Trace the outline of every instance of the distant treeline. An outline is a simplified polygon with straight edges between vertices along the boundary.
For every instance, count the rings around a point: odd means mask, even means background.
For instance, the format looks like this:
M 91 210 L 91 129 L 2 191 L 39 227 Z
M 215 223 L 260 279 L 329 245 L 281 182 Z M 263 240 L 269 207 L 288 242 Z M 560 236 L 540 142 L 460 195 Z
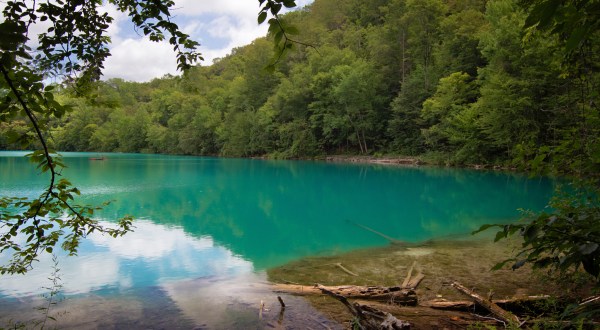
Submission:
M 166 76 L 147 83 L 134 83 L 116 79 L 98 83 L 81 98 L 66 87 L 59 100 L 72 106 L 73 111 L 54 124 L 50 139 L 55 149 L 65 151 L 139 152 L 250 157 L 299 158 L 328 154 L 386 154 L 421 155 L 431 160 L 446 164 L 487 163 L 510 165 L 525 163 L 532 167 L 542 162 L 600 164 L 598 97 L 600 38 L 593 38 L 580 48 L 576 55 L 569 55 L 558 35 L 523 28 L 529 10 L 512 0 L 317 0 L 307 8 L 285 15 L 284 19 L 300 31 L 294 38 L 314 47 L 298 45 L 275 65 L 274 73 L 265 69 L 273 57 L 273 44 L 270 37 L 259 39 L 208 66 L 194 68 L 181 77 Z M 20 148 L 6 137 L 25 133 L 25 126 L 17 119 L 1 126 L 0 149 Z

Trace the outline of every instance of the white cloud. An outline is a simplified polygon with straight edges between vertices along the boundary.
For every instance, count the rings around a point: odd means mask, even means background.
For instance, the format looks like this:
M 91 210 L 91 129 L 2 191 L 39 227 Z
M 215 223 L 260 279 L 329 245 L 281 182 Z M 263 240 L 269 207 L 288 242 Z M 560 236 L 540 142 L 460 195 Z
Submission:
M 255 21 L 260 8 L 258 0 L 223 0 L 219 1 L 209 0 L 176 0 L 174 8 L 177 8 L 173 13 L 176 15 L 187 15 L 192 16 L 211 13 L 232 15 L 238 17 L 252 17 Z M 313 0 L 296 0 L 298 7 L 302 7 L 313 2 Z
M 176 15 L 182 15 L 193 16 L 210 13 L 234 15 L 239 17 L 248 15 L 248 13 L 254 13 L 255 16 L 259 9 L 257 0 L 223 0 L 219 1 L 209 0 L 176 0 L 174 8 L 177 8 L 172 12 Z
M 176 58 L 171 46 L 166 42 L 159 43 L 150 41 L 147 37 L 129 38 L 122 36 L 126 33 L 132 34 L 134 26 L 130 23 L 126 14 L 120 11 L 112 5 L 105 5 L 104 9 L 114 20 L 108 29 L 108 34 L 112 40 L 110 45 L 111 55 L 105 62 L 105 68 L 103 71 L 104 78 L 121 78 L 132 81 L 148 81 L 154 78 L 158 78 L 168 74 L 176 74 Z M 126 29 L 132 29 L 131 31 L 126 31 Z
M 154 78 L 159 78 L 166 74 L 176 74 L 176 58 L 171 45 L 165 42 L 159 43 L 153 42 L 145 37 L 141 39 L 135 39 L 129 38 L 121 40 L 111 46 L 111 56 L 105 61 L 105 69 L 103 72 L 105 78 L 112 78 L 117 77 L 133 81 L 148 81 Z
M 204 64 L 211 64 L 215 58 L 222 57 L 228 54 L 234 48 L 249 44 L 254 40 L 267 34 L 268 25 L 257 25 L 255 17 L 248 19 L 237 19 L 227 16 L 222 16 L 213 20 L 205 30 L 208 35 L 215 38 L 220 38 L 228 41 L 224 47 L 216 48 L 208 46 L 200 50 L 203 52 L 205 61 Z
M 179 24 L 182 30 L 201 43 L 199 50 L 204 59 L 202 65 L 210 65 L 215 58 L 222 57 L 230 53 L 233 48 L 239 47 L 250 43 L 254 40 L 265 35 L 268 28 L 266 24 L 257 25 L 257 15 L 259 11 L 259 3 L 255 0 L 176 0 L 173 9 L 174 21 Z M 176 67 L 176 56 L 169 44 L 165 42 L 159 44 L 151 42 L 146 38 L 127 38 L 123 37 L 129 24 L 125 15 L 114 8 L 108 7 L 107 10 L 115 20 L 109 31 L 112 41 L 111 51 L 112 55 L 105 63 L 104 78 L 110 78 L 117 77 L 134 81 L 147 81 L 168 74 L 178 74 Z M 297 0 L 298 8 L 308 4 L 313 0 Z
M 114 5 L 107 4 L 101 7 L 108 15 L 114 19 L 112 24 L 110 24 L 107 30 L 108 34 L 111 38 L 113 42 L 119 42 L 120 40 L 119 34 L 121 33 L 121 27 L 122 23 L 128 19 L 126 14 L 117 9 Z

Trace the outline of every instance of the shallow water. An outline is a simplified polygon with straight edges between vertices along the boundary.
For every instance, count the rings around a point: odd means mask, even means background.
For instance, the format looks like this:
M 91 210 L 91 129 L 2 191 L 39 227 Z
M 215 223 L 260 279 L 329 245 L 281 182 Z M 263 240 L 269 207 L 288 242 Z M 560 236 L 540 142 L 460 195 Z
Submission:
M 266 282 L 265 270 L 299 258 L 314 255 L 329 255 L 361 248 L 383 246 L 389 243 L 388 239 L 414 242 L 467 233 L 486 223 L 512 221 L 519 216 L 518 208 L 541 210 L 553 190 L 553 182 L 544 178 L 532 179 L 514 174 L 453 169 L 396 167 L 360 164 L 330 164 L 317 162 L 275 161 L 148 155 L 64 153 L 68 167 L 63 173 L 83 192 L 79 202 L 92 203 L 115 200 L 110 206 L 98 214 L 100 220 L 108 224 L 124 214 L 135 215 L 136 231 L 118 239 L 94 235 L 84 242 L 77 257 L 59 257 L 63 296 L 68 299 L 59 304 L 70 306 L 70 313 L 62 317 L 65 327 L 94 327 L 105 322 L 141 328 L 148 326 L 143 320 L 156 320 L 167 315 L 173 327 L 203 326 L 213 328 L 238 327 L 246 321 L 258 327 L 257 314 L 261 299 L 277 308 L 276 298 L 261 283 Z M 30 308 L 46 290 L 52 262 L 50 256 L 44 256 L 28 276 L 4 276 L 0 278 L 0 325 L 14 315 L 8 312 Z M 0 152 L 0 196 L 35 196 L 43 190 L 47 177 L 38 174 L 20 152 Z M 87 306 L 104 306 L 106 316 L 99 319 L 85 311 Z M 240 315 L 238 325 L 226 324 L 233 314 Z M 285 315 L 292 320 L 294 314 L 288 310 Z M 106 160 L 90 160 L 101 155 Z M 81 311 L 73 317 L 73 308 Z M 298 310 L 311 308 L 305 304 Z

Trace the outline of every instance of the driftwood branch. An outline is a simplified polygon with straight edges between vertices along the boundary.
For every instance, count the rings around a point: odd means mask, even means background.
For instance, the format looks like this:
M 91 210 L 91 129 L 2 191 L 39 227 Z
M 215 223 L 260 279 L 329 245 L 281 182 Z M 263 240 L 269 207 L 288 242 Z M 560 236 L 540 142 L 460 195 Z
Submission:
M 357 286 L 353 285 L 337 286 L 304 286 L 284 284 L 275 284 L 272 289 L 276 292 L 283 292 L 300 295 L 306 295 L 323 294 L 323 289 L 348 298 L 370 300 L 393 303 L 398 305 L 413 306 L 417 305 L 417 297 L 414 290 L 404 289 L 400 287 Z
M 366 329 L 397 330 L 410 329 L 410 323 L 398 319 L 389 313 L 381 311 L 373 307 L 356 303 L 351 304 L 346 297 L 330 290 L 323 286 L 317 285 L 316 287 L 323 293 L 333 297 L 342 302 L 357 319 L 361 328 Z
M 451 310 L 467 310 L 471 309 L 475 306 L 475 302 L 471 301 L 450 301 L 443 299 L 433 300 L 421 302 L 419 304 L 420 306 L 434 308 L 434 309 Z M 531 306 L 539 302 L 548 300 L 551 297 L 547 295 L 539 295 L 537 296 L 531 296 L 508 299 L 493 300 L 494 303 L 503 308 L 510 310 L 516 306 Z
M 408 285 L 410 281 L 412 274 L 414 268 L 416 264 L 416 260 L 415 260 L 409 269 L 406 277 L 402 285 L 403 288 L 406 288 Z
M 407 286 L 403 287 L 406 289 L 415 289 L 420 283 L 423 279 L 424 279 L 425 275 L 421 273 L 418 273 L 415 277 L 411 279 L 407 285 Z
M 359 275 L 349 270 L 340 263 L 335 263 L 334 265 L 336 266 L 346 273 L 352 276 L 358 277 Z
M 262 299 L 260 303 L 259 314 L 259 319 L 263 320 L 262 319 L 263 317 L 263 313 L 265 309 L 265 305 L 263 300 Z
M 582 306 L 589 304 L 595 303 L 596 302 L 600 302 L 600 295 L 596 295 L 598 296 L 592 296 L 587 298 L 582 301 L 579 305 Z
M 416 260 L 415 260 L 409 269 L 409 270 L 405 279 L 402 285 L 402 288 L 407 289 L 415 289 L 423 279 L 425 277 L 422 273 L 421 269 L 418 265 Z M 418 272 L 416 276 L 412 278 L 413 269 L 414 269 L 416 268 Z
M 370 320 L 367 324 L 367 328 L 376 329 L 394 329 L 392 330 L 410 329 L 411 327 L 410 323 L 398 319 L 391 314 L 367 305 L 362 305 L 358 303 L 354 303 L 354 308 L 362 310 L 362 314 L 367 316 Z
M 278 318 L 278 324 L 280 327 L 283 326 L 284 314 L 286 305 L 285 304 L 283 300 L 280 296 L 277 296 L 277 298 L 281 306 L 280 312 Z
M 465 287 L 461 284 L 455 281 L 451 283 L 451 286 L 458 290 L 460 292 L 470 297 L 477 303 L 488 310 L 497 317 L 504 322 L 511 324 L 520 325 L 521 323 L 519 319 L 513 314 L 505 310 L 500 307 L 495 303 L 490 300 L 486 299 L 469 289 Z
M 472 301 L 458 301 L 436 300 L 432 300 L 419 303 L 420 306 L 444 310 L 467 310 L 472 309 L 476 304 Z
M 280 296 L 277 296 L 277 298 L 280 304 L 282 309 L 285 309 L 286 305 L 285 304 Z
M 360 224 L 353 221 L 347 220 L 349 223 L 353 224 L 358 227 L 373 233 L 387 240 L 392 244 L 402 245 L 406 245 L 406 242 L 401 241 L 389 236 L 382 233 L 364 225 Z

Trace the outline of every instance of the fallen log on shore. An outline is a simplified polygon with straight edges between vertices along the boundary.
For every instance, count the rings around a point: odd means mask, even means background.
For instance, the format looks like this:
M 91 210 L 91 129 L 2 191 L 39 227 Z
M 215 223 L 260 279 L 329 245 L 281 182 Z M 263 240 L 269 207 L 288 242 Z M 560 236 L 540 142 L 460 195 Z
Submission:
M 277 292 L 281 292 L 299 295 L 308 295 L 323 294 L 323 289 L 345 297 L 351 299 L 357 299 L 370 300 L 390 303 L 407 306 L 416 306 L 418 302 L 415 291 L 411 289 L 404 289 L 400 287 L 362 286 L 349 285 L 333 286 L 320 286 L 318 285 L 308 286 L 288 284 L 273 284 L 273 291 Z
M 424 301 L 419 303 L 420 306 L 444 310 L 469 310 L 474 308 L 476 302 L 471 300 L 457 301 L 451 301 L 443 299 L 436 300 Z M 493 300 L 494 303 L 505 309 L 512 310 L 516 307 L 523 306 L 527 306 L 531 310 L 536 303 L 545 301 L 551 298 L 549 295 L 541 295 L 539 296 L 531 296 L 508 299 Z
M 323 286 L 317 284 L 316 286 L 321 292 L 337 299 L 341 302 L 348 308 L 352 315 L 356 317 L 361 329 L 395 330 L 401 330 L 410 329 L 411 327 L 410 323 L 398 319 L 391 314 L 370 306 L 357 303 L 350 303 L 345 296 L 341 295 L 329 290 Z
M 455 281 L 451 283 L 451 286 L 458 290 L 460 292 L 472 298 L 476 302 L 480 305 L 485 308 L 501 320 L 507 324 L 512 324 L 521 327 L 521 322 L 518 317 L 500 307 L 495 303 L 490 300 L 486 299 L 469 289 L 465 287 L 461 284 Z

